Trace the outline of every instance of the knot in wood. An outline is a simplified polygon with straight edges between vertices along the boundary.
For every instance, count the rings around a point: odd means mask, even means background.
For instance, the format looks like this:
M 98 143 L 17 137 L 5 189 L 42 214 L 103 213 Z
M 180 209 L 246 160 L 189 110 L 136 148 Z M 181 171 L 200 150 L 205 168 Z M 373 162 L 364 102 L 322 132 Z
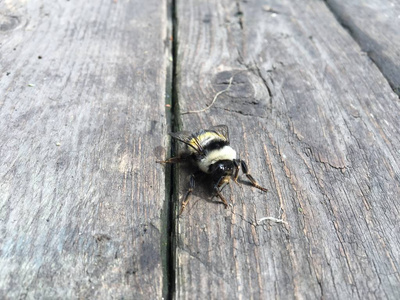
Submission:
M 225 71 L 218 73 L 215 77 L 213 81 L 213 85 L 216 92 L 224 90 L 228 87 L 231 78 L 233 78 L 231 86 L 229 90 L 225 94 L 232 98 L 250 98 L 254 96 L 254 89 L 249 78 L 249 75 L 247 71 L 239 70 L 234 70 L 230 71 Z
M 19 17 L 10 15 L 6 15 L 0 14 L 0 31 L 9 31 L 14 29 L 15 28 L 21 23 Z
M 212 82 L 214 88 L 216 93 L 224 90 L 226 90 L 232 77 L 232 82 L 230 88 L 224 93 L 220 95 L 218 102 L 215 103 L 215 107 L 228 111 L 244 115 L 251 116 L 265 117 L 267 105 L 269 97 L 268 92 L 265 88 L 260 78 L 247 70 L 232 70 L 228 71 L 224 71 L 216 74 Z

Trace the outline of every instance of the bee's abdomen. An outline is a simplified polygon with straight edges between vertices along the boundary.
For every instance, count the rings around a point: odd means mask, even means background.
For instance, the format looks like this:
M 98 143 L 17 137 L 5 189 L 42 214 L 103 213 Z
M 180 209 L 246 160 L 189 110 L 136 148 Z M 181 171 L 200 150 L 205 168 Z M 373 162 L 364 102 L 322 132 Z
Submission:
M 216 149 L 221 148 L 224 146 L 229 144 L 228 142 L 221 137 L 221 135 L 211 131 L 206 131 L 199 134 L 198 134 L 190 141 L 190 145 L 191 145 L 195 148 L 199 148 L 203 150 L 204 152 Z M 193 150 L 190 152 L 194 152 Z

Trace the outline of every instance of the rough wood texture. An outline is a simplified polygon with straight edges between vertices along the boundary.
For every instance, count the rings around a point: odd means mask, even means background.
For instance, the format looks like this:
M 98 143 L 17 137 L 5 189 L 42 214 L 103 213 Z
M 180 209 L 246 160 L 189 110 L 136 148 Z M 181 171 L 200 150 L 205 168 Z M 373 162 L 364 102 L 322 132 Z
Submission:
M 162 298 L 161 216 L 165 192 L 163 169 L 153 167 L 155 159 L 165 154 L 165 97 L 167 60 L 167 9 L 165 1 L 123 1 L 3 1 L 0 5 L 1 80 L 0 85 L 0 243 L 0 299 L 61 299 Z
M 372 0 L 366 1 L 352 0 L 348 1 L 332 0 L 325 0 L 337 17 L 340 22 L 349 30 L 361 47 L 377 65 L 389 82 L 395 92 L 400 96 L 400 51 L 400 36 L 399 32 L 400 24 L 400 3 L 395 1 Z
M 217 92 L 226 88 L 230 77 L 234 76 L 232 88 L 220 97 L 208 112 L 182 115 L 182 128 L 189 130 L 226 123 L 231 131 L 232 144 L 247 162 L 254 177 L 271 191 L 266 195 L 247 186 L 226 188 L 223 193 L 230 198 L 232 205 L 227 211 L 220 203 L 204 200 L 210 197 L 205 184 L 200 186 L 176 226 L 177 249 L 176 256 L 176 299 L 236 298 L 241 299 L 400 299 L 400 238 L 399 197 L 400 105 L 398 99 L 379 70 L 336 19 L 324 2 L 320 1 L 184 1 L 177 0 L 178 47 L 177 84 L 178 99 L 182 112 L 205 108 Z M 288 225 L 258 220 L 268 216 L 284 218 Z M 180 198 L 188 185 L 186 175 L 180 178 Z
M 216 199 L 211 201 L 210 181 L 198 180 L 194 196 L 181 217 L 176 219 L 175 298 L 202 299 L 214 298 L 263 299 L 400 299 L 400 234 L 399 101 L 389 85 L 398 93 L 398 6 L 370 1 L 370 6 L 326 0 L 334 15 L 323 0 L 283 1 L 176 0 L 177 34 L 174 38 L 177 47 L 176 90 L 181 112 L 203 108 L 233 80 L 230 89 L 219 97 L 211 109 L 204 113 L 180 115 L 183 129 L 192 130 L 225 123 L 230 127 L 232 145 L 249 165 L 251 174 L 270 191 L 267 195 L 246 185 L 232 185 L 223 192 L 232 205 L 226 210 Z M 168 296 L 168 257 L 166 201 L 171 193 L 161 165 L 155 165 L 155 160 L 166 156 L 167 119 L 164 105 L 173 81 L 166 76 L 170 69 L 167 1 L 108 0 L 104 1 L 7 1 L 0 3 L 0 191 L 0 298 L 41 298 L 147 299 Z M 180 199 L 188 186 L 189 169 L 181 167 L 177 181 Z M 286 223 L 261 220 L 266 217 L 282 218 Z M 351 36 L 337 20 L 351 30 Z

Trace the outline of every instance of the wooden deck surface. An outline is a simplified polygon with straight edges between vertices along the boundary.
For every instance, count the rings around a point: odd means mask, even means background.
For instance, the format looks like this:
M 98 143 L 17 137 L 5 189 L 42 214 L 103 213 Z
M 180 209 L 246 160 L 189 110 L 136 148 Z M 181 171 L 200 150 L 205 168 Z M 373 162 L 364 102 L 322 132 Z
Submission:
M 17 0 L 0 2 L 0 299 L 382 299 L 400 299 L 400 67 L 400 34 L 400 5 L 394 2 L 376 1 L 303 0 L 199 1 L 168 0 L 30 1 Z M 240 178 L 241 185 L 232 184 L 222 192 L 230 202 L 228 209 L 213 199 L 207 180 L 198 182 L 192 198 L 181 216 L 177 217 L 181 199 L 188 187 L 189 167 L 165 167 L 154 162 L 170 156 L 171 142 L 167 134 L 171 130 L 194 130 L 218 124 L 229 125 L 232 146 L 248 164 L 252 175 L 270 191 L 266 194 L 247 185 L 245 175 Z M 186 113 L 206 108 L 215 99 L 214 104 L 204 112 Z

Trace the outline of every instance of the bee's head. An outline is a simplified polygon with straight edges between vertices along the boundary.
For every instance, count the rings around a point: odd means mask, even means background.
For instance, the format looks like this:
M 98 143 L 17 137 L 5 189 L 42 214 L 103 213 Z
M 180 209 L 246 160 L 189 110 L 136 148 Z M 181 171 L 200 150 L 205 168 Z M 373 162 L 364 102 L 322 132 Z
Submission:
M 225 176 L 232 175 L 234 170 L 234 165 L 233 161 L 229 160 L 221 160 L 215 163 L 210 166 L 210 173 L 214 175 L 216 177 L 220 177 Z

